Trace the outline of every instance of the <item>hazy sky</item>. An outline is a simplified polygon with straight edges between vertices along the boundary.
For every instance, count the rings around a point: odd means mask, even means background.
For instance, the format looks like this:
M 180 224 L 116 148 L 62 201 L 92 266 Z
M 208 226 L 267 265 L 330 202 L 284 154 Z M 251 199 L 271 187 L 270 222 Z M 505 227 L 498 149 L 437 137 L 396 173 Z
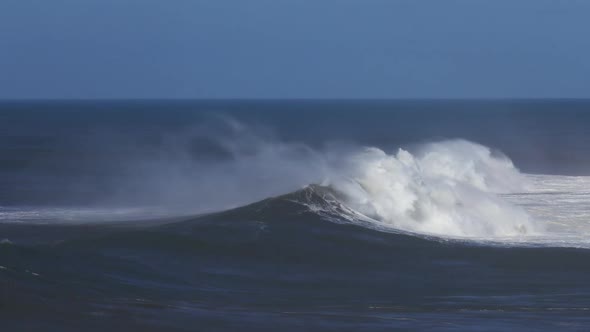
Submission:
M 10 0 L 0 0 L 0 98 L 332 98 L 509 97 L 590 97 L 590 1 L 582 0 L 406 0 Z

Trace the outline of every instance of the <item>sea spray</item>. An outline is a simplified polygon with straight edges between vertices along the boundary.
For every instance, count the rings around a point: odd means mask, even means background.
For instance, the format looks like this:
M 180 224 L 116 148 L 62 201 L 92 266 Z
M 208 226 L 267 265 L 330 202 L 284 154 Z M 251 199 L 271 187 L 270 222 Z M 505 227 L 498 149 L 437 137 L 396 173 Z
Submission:
M 535 221 L 521 208 L 505 201 L 497 194 L 527 190 L 527 179 L 519 173 L 510 160 L 482 145 L 462 140 L 451 140 L 424 145 L 414 154 L 400 148 L 394 156 L 376 148 L 368 148 L 350 156 L 349 164 L 342 174 L 331 181 L 330 185 L 343 196 L 344 204 L 376 221 L 380 226 L 427 234 L 464 237 L 502 237 L 542 233 L 543 225 Z

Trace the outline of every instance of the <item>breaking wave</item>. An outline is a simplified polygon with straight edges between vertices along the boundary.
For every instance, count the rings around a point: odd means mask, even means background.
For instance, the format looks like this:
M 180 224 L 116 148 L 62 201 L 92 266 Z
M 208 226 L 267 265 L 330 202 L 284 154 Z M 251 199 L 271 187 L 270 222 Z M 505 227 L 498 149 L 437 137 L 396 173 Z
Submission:
M 512 204 L 502 198 L 500 194 L 527 191 L 528 182 L 508 158 L 481 145 L 463 140 L 453 140 L 424 145 L 413 154 L 403 149 L 391 155 L 377 148 L 369 148 L 351 156 L 344 173 L 325 183 L 332 188 L 345 206 L 366 217 L 379 226 L 426 234 L 460 237 L 500 237 L 539 234 L 544 230 L 543 225 L 535 220 L 522 208 Z
M 175 192 L 184 199 L 189 195 L 193 203 L 180 207 L 166 206 L 175 195 L 166 195 L 169 199 L 164 200 L 165 209 L 151 208 L 60 209 L 56 208 L 25 210 L 0 209 L 0 220 L 5 221 L 18 221 L 35 223 L 108 221 L 139 220 L 150 214 L 155 218 L 208 213 L 212 211 L 199 209 L 202 205 L 221 211 L 310 186 L 308 191 L 320 192 L 324 199 L 320 204 L 317 200 L 299 200 L 315 212 L 327 214 L 331 220 L 349 221 L 388 231 L 396 230 L 429 235 L 469 238 L 519 237 L 542 234 L 545 229 L 543 221 L 535 220 L 521 206 L 510 203 L 503 195 L 526 192 L 530 184 L 528 177 L 522 174 L 506 156 L 485 146 L 463 140 L 450 140 L 420 145 L 411 150 L 400 149 L 393 155 L 375 147 L 316 150 L 298 145 L 265 140 L 255 140 L 249 147 L 231 148 L 231 160 L 209 164 L 199 164 L 195 171 L 178 172 L 178 160 L 172 157 L 166 159 L 171 166 L 161 165 L 148 172 L 139 172 L 142 186 L 134 189 L 143 195 Z M 191 164 L 184 161 L 182 169 L 191 170 Z M 184 206 L 197 206 L 194 210 Z

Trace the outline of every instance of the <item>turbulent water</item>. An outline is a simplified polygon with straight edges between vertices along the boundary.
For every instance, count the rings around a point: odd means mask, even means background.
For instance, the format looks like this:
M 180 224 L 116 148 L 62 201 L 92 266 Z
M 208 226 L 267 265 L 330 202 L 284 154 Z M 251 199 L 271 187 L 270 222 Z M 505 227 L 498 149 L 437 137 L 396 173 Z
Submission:
M 590 101 L 387 101 L 77 102 L 13 102 L 0 104 L 0 324 L 6 330 L 49 331 L 102 331 L 108 329 L 129 331 L 308 330 L 563 330 L 584 331 L 590 329 L 590 197 L 590 119 Z

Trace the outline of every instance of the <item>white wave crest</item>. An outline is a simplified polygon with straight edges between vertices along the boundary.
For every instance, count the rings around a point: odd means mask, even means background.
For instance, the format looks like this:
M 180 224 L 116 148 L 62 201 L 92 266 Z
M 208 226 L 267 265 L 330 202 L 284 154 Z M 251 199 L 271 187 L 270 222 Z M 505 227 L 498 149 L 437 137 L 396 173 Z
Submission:
M 394 156 L 376 148 L 369 148 L 351 156 L 348 167 L 342 175 L 330 181 L 330 185 L 344 196 L 345 204 L 359 212 L 375 220 L 380 226 L 427 234 L 460 237 L 501 237 L 539 234 L 543 232 L 543 225 L 534 221 L 524 209 L 505 200 L 497 194 L 525 191 L 527 187 L 527 180 L 505 156 L 494 153 L 487 147 L 463 140 L 451 140 L 425 145 L 414 154 L 400 148 Z

